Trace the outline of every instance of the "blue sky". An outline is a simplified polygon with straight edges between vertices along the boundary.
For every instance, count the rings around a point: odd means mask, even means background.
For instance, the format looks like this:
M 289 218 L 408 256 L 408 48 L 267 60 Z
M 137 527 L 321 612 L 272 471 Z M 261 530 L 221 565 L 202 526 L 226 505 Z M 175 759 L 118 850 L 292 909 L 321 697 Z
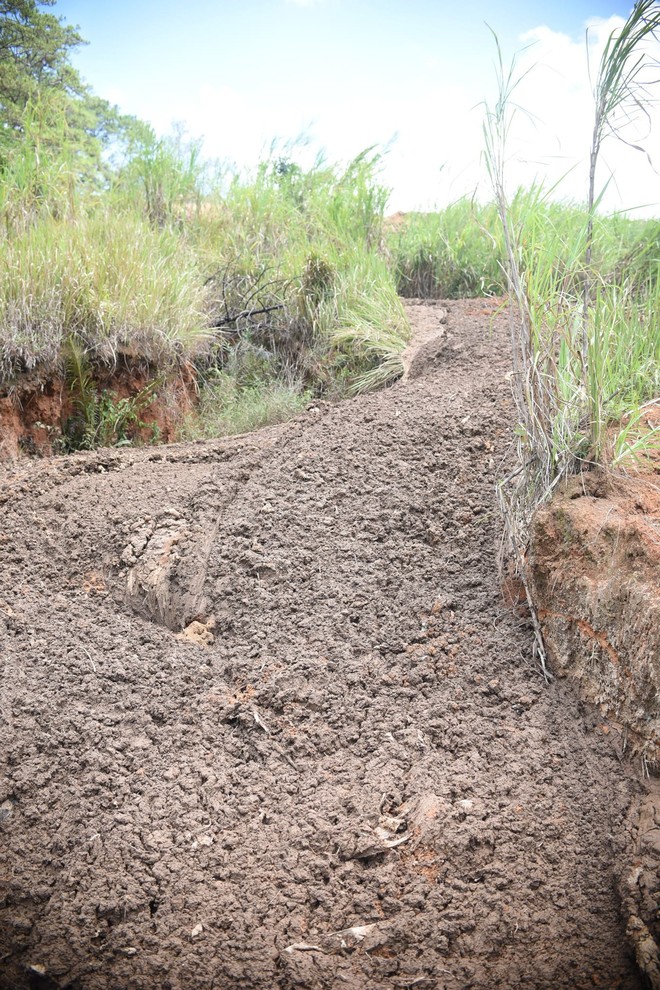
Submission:
M 204 137 L 207 154 L 251 166 L 274 139 L 290 140 L 305 132 L 313 150 L 323 147 L 331 160 L 347 160 L 368 145 L 391 143 L 383 179 L 392 187 L 391 209 L 428 208 L 479 188 L 485 198 L 481 153 L 481 100 L 494 98 L 494 44 L 485 22 L 496 31 L 507 58 L 528 44 L 520 65 L 535 64 L 517 99 L 537 116 L 533 127 L 522 117 L 511 151 L 510 182 L 547 178 L 551 181 L 574 165 L 564 187 L 565 196 L 584 196 L 584 166 L 580 159 L 587 149 L 590 130 L 590 100 L 586 64 L 585 26 L 591 23 L 590 36 L 595 50 L 632 7 L 617 0 L 488 3 L 435 0 L 195 0 L 112 0 L 58 0 L 54 12 L 77 25 L 90 44 L 75 55 L 75 64 L 96 92 L 150 122 L 163 134 L 175 120 L 185 123 L 192 134 Z M 603 165 L 603 183 L 614 168 L 616 181 L 609 186 L 608 204 L 613 209 L 659 198 L 660 180 L 641 157 L 612 146 Z

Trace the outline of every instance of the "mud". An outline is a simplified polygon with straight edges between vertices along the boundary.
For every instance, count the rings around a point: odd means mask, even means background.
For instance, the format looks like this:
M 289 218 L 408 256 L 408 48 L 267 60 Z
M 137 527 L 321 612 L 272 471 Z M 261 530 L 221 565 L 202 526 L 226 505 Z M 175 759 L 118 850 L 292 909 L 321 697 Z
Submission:
M 598 710 L 583 704 L 562 681 L 546 685 L 537 672 L 527 620 L 504 605 L 495 566 L 498 523 L 492 488 L 511 427 L 506 325 L 482 304 L 451 302 L 443 324 L 435 307 L 410 306 L 414 324 L 436 323 L 443 336 L 412 361 L 407 380 L 382 393 L 332 407 L 316 407 L 290 424 L 227 441 L 74 456 L 18 466 L 2 479 L 0 537 L 1 746 L 5 763 L 0 790 L 0 986 L 110 990 L 117 988 L 384 988 L 641 988 L 633 935 L 638 901 L 624 902 L 643 828 L 637 809 L 647 789 Z

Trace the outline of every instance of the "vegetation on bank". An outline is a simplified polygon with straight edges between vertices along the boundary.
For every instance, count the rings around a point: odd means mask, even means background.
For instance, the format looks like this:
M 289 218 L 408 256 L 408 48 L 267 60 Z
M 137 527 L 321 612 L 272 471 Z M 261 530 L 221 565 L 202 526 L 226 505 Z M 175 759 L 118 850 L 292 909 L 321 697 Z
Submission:
M 400 297 L 451 297 L 514 293 L 528 337 L 528 361 L 548 408 L 528 402 L 519 427 L 528 439 L 536 428 L 548 460 L 547 486 L 565 467 L 610 456 L 620 460 L 640 441 L 637 410 L 660 392 L 659 266 L 660 222 L 599 217 L 592 207 L 550 202 L 539 188 L 518 192 L 506 205 L 504 227 L 501 201 L 485 206 L 464 199 L 436 213 L 408 215 L 395 224 L 385 218 L 388 193 L 379 179 L 379 152 L 368 149 L 345 167 L 321 161 L 304 171 L 288 156 L 270 158 L 250 174 L 231 175 L 203 159 L 200 145 L 179 133 L 161 139 L 144 123 L 122 115 L 88 91 L 70 65 L 70 54 L 81 38 L 46 10 L 46 0 L 2 4 L 0 28 L 14 47 L 0 49 L 0 320 L 0 381 L 6 394 L 26 371 L 41 378 L 64 373 L 76 404 L 86 410 L 66 443 L 81 446 L 126 439 L 143 406 L 120 408 L 120 400 L 94 390 L 95 370 L 123 360 L 151 368 L 154 395 L 163 379 L 184 369 L 200 389 L 199 416 L 184 427 L 188 436 L 240 431 L 299 412 L 312 397 L 340 397 L 387 384 L 401 373 L 400 355 L 409 331 Z M 618 418 L 624 423 L 608 452 L 609 424 Z M 98 426 L 115 420 L 121 411 L 122 429 Z M 516 265 L 517 290 L 511 279 L 511 253 Z
M 518 82 L 514 60 L 507 71 L 495 36 L 499 61 L 499 93 L 494 108 L 486 107 L 484 130 L 486 157 L 503 237 L 505 277 L 510 304 L 514 396 L 518 412 L 516 468 L 498 486 L 505 527 L 505 548 L 513 558 L 525 586 L 535 628 L 539 660 L 546 675 L 544 642 L 527 579 L 527 554 L 532 516 L 567 476 L 586 470 L 630 463 L 641 454 L 659 450 L 660 427 L 645 417 L 645 409 L 660 402 L 660 338 L 657 222 L 645 225 L 636 238 L 610 249 L 614 234 L 632 232 L 599 217 L 596 175 L 603 141 L 617 137 L 635 148 L 629 129 L 641 118 L 648 123 L 658 61 L 649 54 L 648 41 L 660 39 L 660 7 L 655 0 L 638 0 L 623 26 L 609 35 L 594 78 L 594 114 L 586 204 L 577 214 L 577 223 L 568 231 L 547 223 L 542 189 L 527 196 L 522 210 L 508 198 L 506 187 L 507 141 L 517 110 L 513 95 Z
M 487 109 L 485 128 L 486 156 L 502 231 L 506 282 L 513 308 L 512 333 L 515 395 L 519 413 L 519 482 L 514 486 L 516 499 L 527 516 L 566 474 L 612 460 L 619 462 L 658 441 L 657 430 L 631 432 L 631 421 L 638 421 L 639 407 L 660 393 L 660 323 L 657 306 L 660 294 L 658 246 L 659 221 L 640 223 L 598 216 L 596 176 L 600 150 L 606 136 L 631 142 L 630 127 L 638 117 L 646 121 L 656 65 L 644 47 L 660 30 L 660 9 L 655 0 L 638 0 L 623 28 L 610 34 L 595 77 L 595 112 L 586 203 L 570 217 L 546 201 L 541 188 L 510 201 L 506 192 L 506 142 L 516 111 L 513 96 L 516 87 L 515 60 L 507 73 L 500 57 L 499 98 L 493 110 Z M 610 425 L 623 420 L 625 428 L 611 435 Z
M 82 39 L 45 9 L 48 0 L 24 0 L 2 4 L 0 26 L 11 47 L 0 46 L 0 85 L 11 98 L 0 96 L 0 381 L 7 392 L 25 372 L 42 379 L 68 371 L 72 352 L 91 382 L 95 369 L 121 361 L 146 365 L 161 379 L 185 367 L 186 377 L 197 380 L 202 394 L 199 430 L 238 428 L 298 410 L 310 395 L 342 396 L 385 384 L 401 372 L 400 356 L 410 331 L 382 246 L 386 191 L 378 181 L 379 154 L 367 150 L 347 166 L 333 166 L 320 160 L 306 172 L 285 156 L 264 162 L 250 175 L 229 175 L 202 160 L 200 145 L 178 133 L 162 140 L 144 123 L 124 116 L 89 93 L 70 65 L 70 52 Z M 229 408 L 253 408 L 249 416 L 228 415 Z M 84 429 L 84 443 L 96 442 L 98 430 Z M 73 395 L 79 389 L 80 375 L 67 381 Z

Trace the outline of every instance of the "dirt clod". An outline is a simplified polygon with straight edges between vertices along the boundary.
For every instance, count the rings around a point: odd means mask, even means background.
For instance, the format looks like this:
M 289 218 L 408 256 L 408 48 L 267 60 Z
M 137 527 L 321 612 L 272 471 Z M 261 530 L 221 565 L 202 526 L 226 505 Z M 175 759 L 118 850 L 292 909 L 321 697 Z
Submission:
M 204 622 L 202 621 L 194 620 L 186 626 L 182 633 L 178 634 L 177 638 L 182 639 L 186 639 L 200 646 L 208 647 L 212 646 L 215 638 L 212 631 L 215 627 L 215 619 L 212 617 Z

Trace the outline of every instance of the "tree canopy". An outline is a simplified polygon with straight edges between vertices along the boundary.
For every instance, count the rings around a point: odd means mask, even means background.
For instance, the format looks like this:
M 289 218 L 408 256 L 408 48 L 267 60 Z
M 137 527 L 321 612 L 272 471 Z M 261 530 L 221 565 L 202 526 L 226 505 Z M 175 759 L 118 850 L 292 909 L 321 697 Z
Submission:
M 99 165 L 102 144 L 122 126 L 121 117 L 109 103 L 93 94 L 71 62 L 72 53 L 85 42 L 77 28 L 66 24 L 47 8 L 53 8 L 55 0 L 0 0 L 0 166 L 14 146 L 24 141 L 28 127 L 34 140 L 36 134 L 41 145 L 59 151 L 64 143 L 75 155 L 80 171 L 87 171 Z

